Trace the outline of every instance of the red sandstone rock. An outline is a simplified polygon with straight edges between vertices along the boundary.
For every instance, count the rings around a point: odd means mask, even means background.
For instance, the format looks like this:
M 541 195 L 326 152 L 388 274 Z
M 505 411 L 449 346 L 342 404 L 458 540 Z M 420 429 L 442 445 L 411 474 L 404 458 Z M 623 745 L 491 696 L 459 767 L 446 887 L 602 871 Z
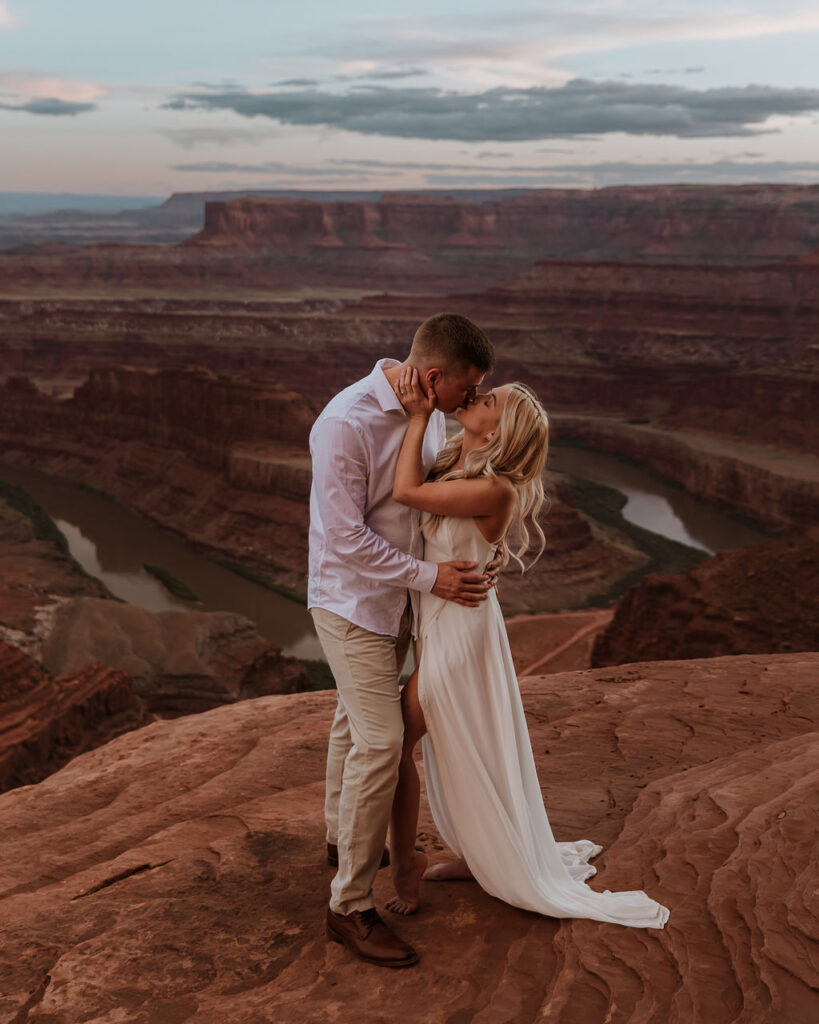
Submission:
M 614 665 L 635 661 L 709 657 L 742 653 L 766 653 L 815 650 L 819 643 L 819 527 L 805 534 L 783 540 L 721 553 L 698 564 L 683 576 L 647 576 L 620 600 L 609 628 L 599 636 L 594 648 L 592 664 L 597 666 Z
M 605 845 L 593 888 L 644 888 L 671 908 L 665 931 L 640 931 L 592 922 L 560 922 L 510 908 L 468 883 L 426 884 L 420 913 L 395 925 L 422 952 L 419 968 L 394 973 L 356 962 L 323 935 L 322 919 L 331 873 L 324 862 L 322 808 L 325 743 L 334 707 L 331 693 L 266 697 L 146 727 L 81 756 L 46 781 L 0 797 L 5 843 L 0 873 L 0 912 L 3 922 L 1 1018 L 39 1024 L 70 1024 L 81 1019 L 254 1024 L 392 1019 L 396 1006 L 407 1024 L 541 1020 L 571 1024 L 659 1022 L 666 1024 L 812 1024 L 819 1009 L 819 967 L 814 904 L 817 873 L 812 795 L 816 788 L 817 654 L 724 658 L 568 673 L 523 680 L 522 691 L 545 800 L 557 839 L 587 836 Z M 434 859 L 441 845 L 424 803 L 420 828 Z M 384 871 L 375 886 L 379 906 L 391 890 Z
M 647 257 L 676 255 L 717 260 L 727 257 L 745 260 L 810 252 L 819 241 L 816 187 L 749 186 L 728 188 L 651 187 L 592 190 L 551 189 L 476 204 L 446 195 L 387 193 L 377 202 L 314 202 L 288 198 L 260 199 L 251 197 L 205 203 L 205 228 L 188 243 L 196 245 L 226 245 L 242 248 L 296 251 L 303 247 L 344 246 L 350 249 L 391 246 L 415 250 L 504 248 L 518 255 L 533 251 L 565 258 L 576 254 Z M 764 208 L 770 219 L 759 216 Z
M 496 245 L 515 239 L 519 246 L 539 242 L 547 254 L 561 257 L 595 255 L 623 258 L 734 259 L 783 258 L 812 250 L 819 242 L 816 226 L 816 188 L 811 186 L 755 184 L 740 186 L 677 185 L 544 190 L 458 189 L 412 195 L 369 191 L 283 190 L 177 193 L 158 206 L 96 215 L 81 211 L 55 211 L 47 215 L 6 218 L 0 227 L 0 247 L 29 244 L 18 255 L 34 254 L 54 248 L 56 240 L 75 244 L 96 242 L 165 243 L 179 241 L 201 226 L 207 202 L 209 206 L 209 238 L 230 239 L 239 224 L 258 236 L 261 218 L 249 218 L 239 205 L 275 201 L 280 207 L 270 226 L 286 247 L 329 239 L 374 246 L 387 234 L 419 237 L 418 241 L 473 248 L 478 238 Z
M 589 668 L 591 664 L 591 653 L 595 640 L 611 622 L 613 611 L 578 611 L 559 614 L 521 615 L 505 620 L 516 672 L 520 676 L 548 674 Z
M 71 672 L 98 660 L 129 674 L 135 690 L 152 712 L 163 715 L 187 714 L 243 699 L 274 693 L 290 693 L 312 688 L 309 678 L 299 660 L 283 656 L 280 648 L 260 635 L 250 618 L 227 612 L 170 611 L 150 612 L 126 603 L 89 598 L 80 598 L 59 603 L 51 617 L 48 631 L 38 646 L 38 657 L 45 668 L 54 673 Z
M 0 791 L 38 782 L 81 753 L 106 743 L 114 737 L 148 723 L 153 717 L 135 694 L 131 679 L 124 673 L 101 663 L 87 664 L 78 672 L 55 676 L 43 670 L 19 648 L 0 639 Z

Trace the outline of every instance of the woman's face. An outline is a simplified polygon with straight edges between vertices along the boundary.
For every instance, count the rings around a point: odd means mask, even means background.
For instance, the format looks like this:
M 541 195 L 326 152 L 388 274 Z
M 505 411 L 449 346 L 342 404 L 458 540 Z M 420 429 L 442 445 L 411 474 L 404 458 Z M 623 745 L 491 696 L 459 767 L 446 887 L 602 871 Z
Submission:
M 478 436 L 481 444 L 488 440 L 495 430 L 500 420 L 511 386 L 505 385 L 493 389 L 488 392 L 476 395 L 475 400 L 471 404 L 457 410 L 456 417 L 466 432 Z

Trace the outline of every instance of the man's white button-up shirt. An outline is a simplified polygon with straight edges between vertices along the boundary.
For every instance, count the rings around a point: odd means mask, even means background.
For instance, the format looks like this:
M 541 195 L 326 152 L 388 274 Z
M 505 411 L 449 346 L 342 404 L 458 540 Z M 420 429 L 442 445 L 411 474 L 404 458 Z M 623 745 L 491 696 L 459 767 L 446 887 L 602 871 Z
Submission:
M 310 504 L 308 607 L 327 609 L 374 633 L 397 636 L 407 601 L 407 592 L 431 592 L 437 577 L 437 564 L 421 560 L 420 513 L 392 500 L 396 462 L 407 427 L 407 417 L 383 371 L 399 362 L 382 358 L 367 377 L 346 388 L 330 401 L 316 420 L 310 435 L 313 475 Z M 428 473 L 446 439 L 445 417 L 435 409 L 427 427 L 423 450 L 423 469 Z

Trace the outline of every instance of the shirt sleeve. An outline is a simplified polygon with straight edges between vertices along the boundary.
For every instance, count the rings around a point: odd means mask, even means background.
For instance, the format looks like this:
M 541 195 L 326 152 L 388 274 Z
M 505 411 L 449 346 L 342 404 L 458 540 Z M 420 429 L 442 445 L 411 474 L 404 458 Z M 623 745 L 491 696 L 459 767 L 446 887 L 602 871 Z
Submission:
M 368 464 L 365 445 L 356 428 L 346 420 L 329 418 L 316 424 L 311 440 L 315 494 L 324 533 L 333 549 L 355 571 L 366 573 L 368 577 L 389 585 L 428 592 L 434 587 L 437 577 L 437 564 L 417 559 L 399 549 L 368 527 L 364 521 L 367 494 Z

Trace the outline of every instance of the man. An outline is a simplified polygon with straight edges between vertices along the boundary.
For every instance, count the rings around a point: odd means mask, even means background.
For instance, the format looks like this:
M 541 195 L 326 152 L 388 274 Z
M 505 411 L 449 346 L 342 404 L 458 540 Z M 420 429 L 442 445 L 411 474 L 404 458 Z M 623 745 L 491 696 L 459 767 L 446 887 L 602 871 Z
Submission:
M 421 388 L 438 399 L 424 439 L 424 466 L 428 472 L 445 440 L 444 416 L 471 401 L 485 374 L 494 367 L 494 351 L 486 335 L 466 317 L 445 313 L 428 318 L 417 330 L 405 363 L 382 358 L 368 376 L 342 391 L 323 409 L 309 436 L 314 468 L 310 510 L 310 556 L 308 602 L 321 644 L 337 685 L 338 703 L 329 741 L 325 809 L 329 861 L 338 864 L 327 915 L 327 937 L 346 945 L 360 958 L 385 967 L 402 967 L 417 963 L 417 953 L 386 926 L 373 906 L 372 885 L 378 868 L 389 862 L 385 842 L 403 739 L 399 677 L 408 648 L 413 620 L 413 594 L 424 591 L 474 607 L 487 596 L 488 576 L 474 574 L 475 562 L 428 563 L 417 558 L 422 548 L 419 513 L 392 500 L 395 465 L 406 428 L 406 415 L 395 393 L 403 365 L 418 369 Z

